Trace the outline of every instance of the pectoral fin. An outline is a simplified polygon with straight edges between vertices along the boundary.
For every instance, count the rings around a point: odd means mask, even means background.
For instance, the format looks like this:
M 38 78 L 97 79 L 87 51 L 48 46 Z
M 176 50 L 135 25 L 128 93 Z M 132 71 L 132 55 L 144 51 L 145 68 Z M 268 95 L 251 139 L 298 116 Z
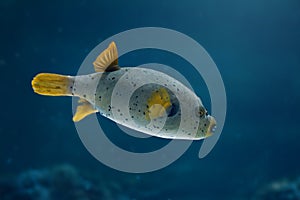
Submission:
M 157 118 L 161 117 L 165 115 L 168 108 L 172 105 L 168 91 L 164 88 L 160 88 L 159 90 L 153 92 L 148 100 L 147 105 L 148 109 L 146 112 L 146 117 L 148 120 Z
M 87 101 L 83 99 L 79 99 L 78 104 L 79 102 L 79 104 L 76 111 L 75 115 L 73 117 L 73 121 L 76 122 L 80 121 L 81 120 L 87 116 L 94 113 L 98 112 L 98 110 L 97 110 Z
M 118 66 L 118 54 L 116 44 L 113 42 L 111 42 L 107 49 L 102 52 L 93 63 L 95 71 L 98 72 L 109 72 L 117 70 L 121 68 Z

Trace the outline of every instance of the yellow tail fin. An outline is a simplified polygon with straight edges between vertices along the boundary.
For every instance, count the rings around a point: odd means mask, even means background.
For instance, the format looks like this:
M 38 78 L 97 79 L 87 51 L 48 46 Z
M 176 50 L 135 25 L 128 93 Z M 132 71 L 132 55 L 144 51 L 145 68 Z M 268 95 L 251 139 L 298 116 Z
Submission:
M 41 73 L 37 75 L 36 75 L 32 81 L 32 87 L 35 93 L 43 95 L 52 96 L 72 96 L 72 80 L 70 76 L 65 76 L 57 74 Z

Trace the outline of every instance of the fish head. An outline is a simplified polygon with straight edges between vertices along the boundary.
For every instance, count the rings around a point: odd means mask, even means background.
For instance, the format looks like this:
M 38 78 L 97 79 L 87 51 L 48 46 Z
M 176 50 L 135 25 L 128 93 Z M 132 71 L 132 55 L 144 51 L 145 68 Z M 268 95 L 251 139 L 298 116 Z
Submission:
M 205 134 L 205 137 L 209 137 L 210 136 L 215 132 L 216 128 L 216 122 L 215 118 L 209 115 L 208 116 L 209 120 L 209 124 Z
M 196 115 L 198 116 L 199 120 L 199 124 L 196 136 L 196 138 L 202 139 L 200 138 L 206 138 L 210 136 L 215 132 L 216 126 L 216 121 L 214 117 L 209 115 L 206 109 L 202 106 L 202 105 L 198 107 L 196 111 Z

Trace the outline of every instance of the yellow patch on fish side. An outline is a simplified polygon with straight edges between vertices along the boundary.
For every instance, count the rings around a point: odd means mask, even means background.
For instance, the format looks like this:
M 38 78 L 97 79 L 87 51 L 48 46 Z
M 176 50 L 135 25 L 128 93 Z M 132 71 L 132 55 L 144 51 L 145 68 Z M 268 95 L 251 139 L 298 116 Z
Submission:
M 170 97 L 168 92 L 165 88 L 161 88 L 158 90 L 154 91 L 150 97 L 147 101 L 147 103 L 146 118 L 148 120 L 158 118 L 163 116 L 168 108 L 172 105 L 170 99 Z

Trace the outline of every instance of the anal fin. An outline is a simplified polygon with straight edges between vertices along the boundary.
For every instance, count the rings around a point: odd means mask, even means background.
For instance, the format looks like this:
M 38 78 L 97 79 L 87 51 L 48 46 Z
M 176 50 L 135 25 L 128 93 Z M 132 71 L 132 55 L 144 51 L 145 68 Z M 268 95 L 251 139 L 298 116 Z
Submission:
M 81 120 L 87 116 L 94 113 L 98 112 L 99 111 L 95 109 L 87 100 L 83 99 L 79 99 L 78 103 L 79 103 L 78 107 L 77 107 L 75 115 L 73 117 L 73 121 L 76 122 L 80 121 Z

